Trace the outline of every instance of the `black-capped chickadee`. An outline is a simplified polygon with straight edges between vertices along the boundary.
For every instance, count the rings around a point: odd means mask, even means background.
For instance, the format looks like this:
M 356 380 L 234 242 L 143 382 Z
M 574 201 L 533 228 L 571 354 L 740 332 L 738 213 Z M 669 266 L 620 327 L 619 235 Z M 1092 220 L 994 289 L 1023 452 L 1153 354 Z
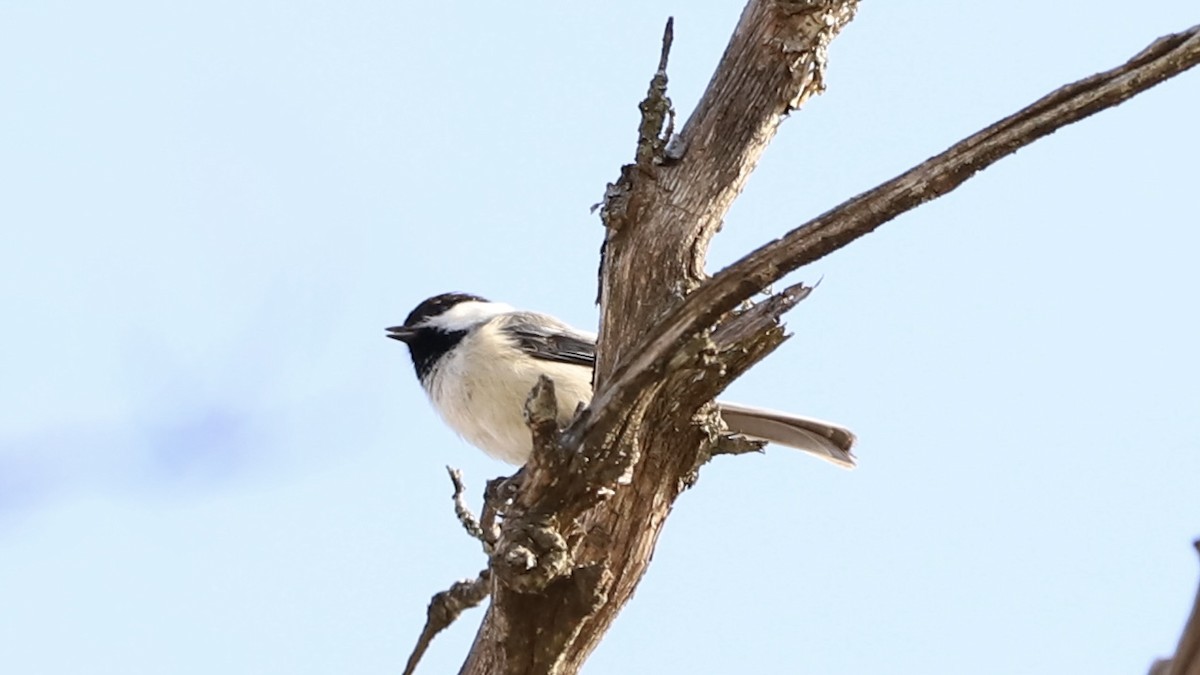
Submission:
M 470 294 L 446 293 L 426 299 L 409 314 L 403 325 L 386 329 L 388 337 L 407 343 L 418 378 L 438 413 L 454 431 L 492 457 L 517 465 L 525 463 L 532 450 L 531 434 L 524 420 L 524 403 L 541 374 L 555 381 L 559 425 L 567 424 L 579 405 L 590 402 L 592 371 L 595 361 L 595 335 L 572 328 L 550 315 L 523 311 Z M 720 414 L 733 433 L 802 450 L 849 469 L 856 464 L 851 449 L 856 437 L 846 428 L 818 420 L 745 406 L 719 402 Z

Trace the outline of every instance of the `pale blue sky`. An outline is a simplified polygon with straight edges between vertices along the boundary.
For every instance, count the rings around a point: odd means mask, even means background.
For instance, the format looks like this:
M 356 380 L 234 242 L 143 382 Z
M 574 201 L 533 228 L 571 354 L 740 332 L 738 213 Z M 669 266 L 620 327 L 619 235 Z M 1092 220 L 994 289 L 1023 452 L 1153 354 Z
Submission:
M 381 333 L 428 294 L 459 289 L 547 311 L 591 328 L 599 222 L 588 210 L 632 153 L 638 102 L 655 65 L 663 19 L 676 15 L 671 91 L 683 115 L 694 105 L 741 9 L 738 2 L 523 3 L 209 2 L 0 2 L 0 317 L 0 672 L 17 675 L 398 673 L 420 628 L 429 595 L 482 567 L 482 554 L 454 523 L 444 464 L 462 467 L 476 497 L 485 480 L 507 470 L 444 430 L 423 399 L 404 349 Z M 711 463 L 674 512 L 647 578 L 585 672 L 738 673 L 1138 674 L 1173 647 L 1195 589 L 1198 565 L 1188 543 L 1200 533 L 1200 320 L 1197 308 L 1200 73 L 1190 73 L 1023 150 L 962 187 L 792 277 L 824 282 L 789 318 L 796 338 L 732 389 L 732 398 L 842 421 L 859 432 L 861 468 L 847 473 L 787 450 Z M 713 269 L 1065 82 L 1120 63 L 1158 36 L 1200 21 L 1194 1 L 1055 3 L 868 2 L 830 51 L 829 91 L 787 122 L 713 246 Z M 476 609 L 435 642 L 421 673 L 455 672 L 482 614 Z

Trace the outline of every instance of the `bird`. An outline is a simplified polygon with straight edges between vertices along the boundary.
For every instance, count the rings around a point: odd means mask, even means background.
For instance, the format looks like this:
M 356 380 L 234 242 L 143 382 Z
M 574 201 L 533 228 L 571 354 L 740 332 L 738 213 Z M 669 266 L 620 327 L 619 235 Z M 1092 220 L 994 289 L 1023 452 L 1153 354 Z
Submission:
M 560 428 L 571 420 L 580 404 L 587 405 L 592 397 L 592 373 L 596 359 L 596 336 L 546 314 L 522 310 L 472 294 L 455 292 L 433 295 L 416 306 L 401 325 L 386 328 L 386 337 L 406 343 L 418 380 L 441 419 L 462 438 L 495 459 L 522 466 L 532 453 L 532 437 L 524 416 L 525 401 L 541 375 L 553 380 L 557 397 L 557 418 Z M 845 468 L 853 468 L 857 462 L 851 450 L 856 436 L 845 427 L 815 419 L 750 406 L 718 401 L 719 412 L 731 433 L 751 439 L 795 448 Z

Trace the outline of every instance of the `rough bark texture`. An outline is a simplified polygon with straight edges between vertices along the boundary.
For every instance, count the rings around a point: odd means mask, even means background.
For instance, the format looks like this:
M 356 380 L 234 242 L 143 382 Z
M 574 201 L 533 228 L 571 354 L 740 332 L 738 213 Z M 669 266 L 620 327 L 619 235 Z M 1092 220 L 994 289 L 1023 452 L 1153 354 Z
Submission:
M 698 108 L 674 138 L 674 114 L 666 94 L 670 23 L 658 72 L 641 107 L 643 116 L 634 160 L 609 187 L 600 212 L 607 231 L 600 277 L 601 325 L 594 401 L 565 431 L 555 428 L 554 384 L 544 379 L 531 394 L 526 409 L 535 444 L 531 459 L 515 477 L 490 485 L 480 529 L 490 558 L 488 579 L 492 600 L 461 674 L 575 674 L 629 599 L 646 570 L 662 527 L 678 495 L 694 482 L 697 470 L 712 454 L 751 451 L 755 446 L 727 442 L 708 403 L 732 381 L 785 340 L 778 319 L 811 290 L 798 284 L 751 307 L 738 306 L 795 268 L 837 249 L 901 213 L 949 191 L 986 166 L 1062 126 L 1120 102 L 1200 61 L 1200 28 L 1160 39 L 1124 66 L 1069 85 L 896 178 L 845 203 L 743 258 L 709 280 L 703 271 L 708 244 L 783 118 L 822 88 L 827 45 L 856 13 L 855 0 L 750 0 Z
M 1200 63 L 1200 25 L 1160 38 L 1127 63 L 1060 88 L 1027 107 L 973 135 L 901 175 L 851 199 L 743 257 L 694 290 L 656 323 L 655 329 L 635 347 L 597 394 L 590 409 L 597 414 L 582 416 L 573 426 L 577 438 L 589 434 L 591 426 L 609 427 L 608 411 L 618 411 L 637 391 L 661 372 L 676 352 L 677 345 L 706 330 L 723 315 L 793 270 L 831 253 L 916 206 L 946 194 L 989 165 L 1060 128 L 1122 102 Z
M 774 315 L 762 311 L 744 324 L 768 329 L 738 334 L 730 327 L 721 350 L 703 334 L 680 346 L 678 367 L 660 368 L 652 385 L 640 388 L 620 404 L 624 412 L 603 428 L 593 425 L 584 436 L 563 438 L 562 447 L 587 449 L 564 455 L 561 449 L 541 448 L 523 471 L 520 495 L 508 506 L 497 554 L 511 548 L 510 537 L 531 551 L 529 532 L 558 532 L 569 547 L 570 569 L 533 593 L 517 591 L 505 574 L 496 573 L 493 600 L 462 673 L 575 673 L 600 640 L 644 574 L 662 526 L 678 494 L 693 482 L 696 469 L 707 459 L 719 434 L 709 426 L 695 424 L 693 418 L 732 378 L 783 341 Z M 636 159 L 610 187 L 601 213 L 607 230 L 601 279 L 602 316 L 596 386 L 601 391 L 620 363 L 663 316 L 704 280 L 704 258 L 708 243 L 785 115 L 822 89 L 826 46 L 853 15 L 857 2 L 771 2 L 754 0 L 748 4 L 703 99 L 674 142 L 667 133 L 674 116 L 665 97 L 665 55 L 645 102 Z M 782 300 L 771 307 L 781 313 L 794 301 Z

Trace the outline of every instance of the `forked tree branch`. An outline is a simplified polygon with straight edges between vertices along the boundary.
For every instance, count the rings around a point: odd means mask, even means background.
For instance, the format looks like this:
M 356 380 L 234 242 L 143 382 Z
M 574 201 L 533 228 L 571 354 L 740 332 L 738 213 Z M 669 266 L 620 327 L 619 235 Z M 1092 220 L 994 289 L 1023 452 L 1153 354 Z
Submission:
M 787 274 L 842 247 L 917 206 L 952 191 L 981 170 L 1058 129 L 1120 103 L 1200 63 L 1200 25 L 1160 38 L 1123 65 L 1059 88 L 1025 108 L 967 138 L 899 176 L 853 198 L 741 258 L 690 292 L 622 362 L 598 391 L 588 412 L 573 425 L 572 441 L 596 438 L 612 427 L 634 399 L 651 383 L 660 377 L 684 341 L 712 327 L 720 317 Z
M 722 387 L 723 357 L 736 353 L 764 357 L 783 337 L 765 332 L 759 344 L 728 345 L 725 355 L 703 335 L 682 346 L 683 362 L 702 364 L 688 374 L 662 378 L 627 405 L 603 439 L 584 448 L 559 440 L 559 451 L 545 447 L 546 429 L 537 430 L 534 457 L 521 472 L 521 487 L 506 508 L 491 565 L 496 572 L 492 601 L 462 673 L 575 673 L 596 645 L 644 575 L 662 526 L 676 498 L 694 479 L 696 469 L 713 451 L 719 434 L 695 424 L 692 417 Z M 821 89 L 826 45 L 853 16 L 856 0 L 750 0 L 700 105 L 675 140 L 672 136 L 674 114 L 666 92 L 666 67 L 671 35 L 669 25 L 659 63 L 643 105 L 635 160 L 607 190 L 601 213 L 607 232 L 602 264 L 602 310 L 596 379 L 608 378 L 617 357 L 635 347 L 649 328 L 701 281 L 708 242 L 785 115 Z M 740 358 L 737 368 L 748 368 L 752 359 Z M 522 565 L 509 565 L 508 551 Z
M 657 72 L 643 108 L 636 162 L 623 168 L 620 179 L 608 189 L 601 213 L 608 231 L 601 280 L 601 319 L 596 380 L 601 390 L 628 353 L 639 351 L 646 328 L 661 321 L 664 310 L 674 307 L 705 278 L 704 265 L 709 242 L 785 117 L 823 89 L 828 45 L 856 15 L 856 0 L 749 0 L 703 96 L 677 137 L 655 145 L 646 134 L 661 131 L 670 120 L 670 104 L 652 103 L 656 91 L 665 95 L 666 73 Z M 643 151 L 648 146 L 662 150 L 656 158 Z
M 847 202 L 756 251 L 709 279 L 703 269 L 708 244 L 783 118 L 823 88 L 827 46 L 856 13 L 857 0 L 750 0 L 700 104 L 675 139 L 671 135 L 674 114 L 666 94 L 670 25 L 658 68 L 644 102 L 635 159 L 607 189 L 601 212 L 606 229 L 601 272 L 601 321 L 593 403 L 561 435 L 554 427 L 554 396 L 546 382 L 538 385 L 527 408 L 535 445 L 531 460 L 520 473 L 519 488 L 484 511 L 482 529 L 488 534 L 500 522 L 491 555 L 492 600 L 462 674 L 575 674 L 645 574 L 661 528 L 679 494 L 695 481 L 697 468 L 715 452 L 752 449 L 723 447 L 719 430 L 695 420 L 714 418 L 706 404 L 737 376 L 770 353 L 785 339 L 777 318 L 808 291 L 799 285 L 750 309 L 734 312 L 737 306 L 789 272 L 849 243 L 903 212 L 953 189 L 979 170 L 1056 129 L 1117 104 L 1200 61 L 1200 27 L 1159 40 L 1124 66 L 1069 85 L 894 179 Z

